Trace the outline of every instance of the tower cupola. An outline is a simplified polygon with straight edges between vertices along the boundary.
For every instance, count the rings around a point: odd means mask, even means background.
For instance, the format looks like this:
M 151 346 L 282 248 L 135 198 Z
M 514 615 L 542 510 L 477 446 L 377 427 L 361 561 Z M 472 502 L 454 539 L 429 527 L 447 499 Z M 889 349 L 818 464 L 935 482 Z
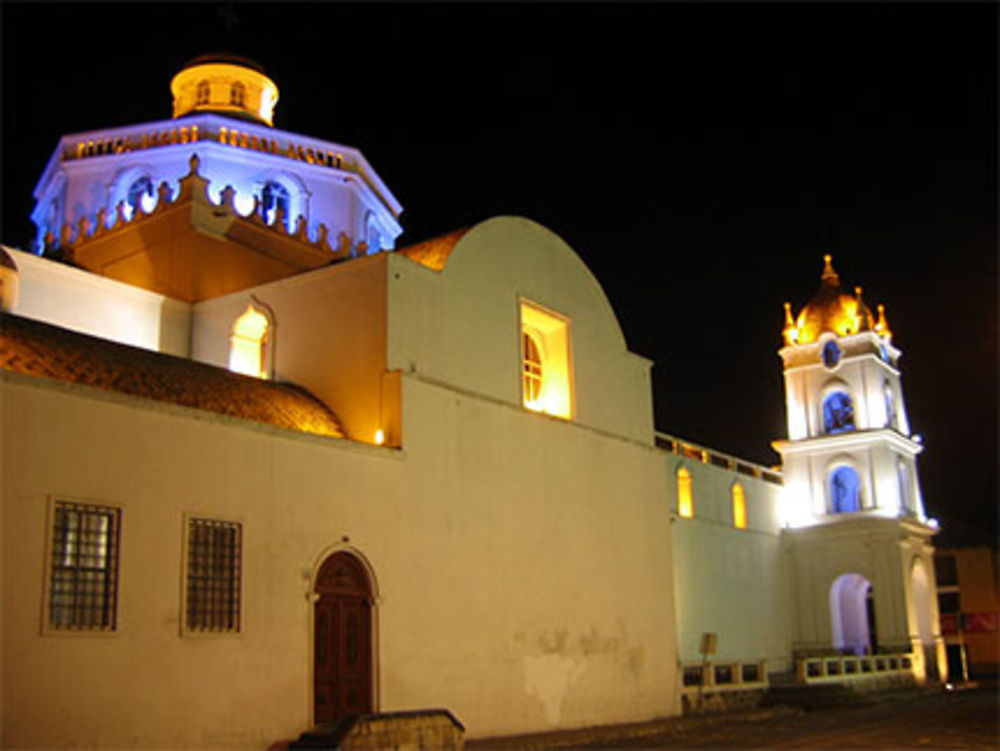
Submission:
M 260 65 L 246 58 L 225 53 L 203 55 L 193 59 L 171 80 L 171 90 L 173 97 L 173 117 L 177 118 L 196 113 L 216 113 L 273 126 L 273 111 L 278 99 L 278 88 Z
M 832 265 L 832 258 L 828 253 L 824 258 L 824 267 L 819 290 L 792 323 L 790 315 L 790 308 L 786 305 L 786 324 L 783 332 L 787 344 L 807 344 L 817 341 L 822 334 L 831 333 L 839 337 L 876 329 L 876 321 L 871 311 L 861 299 L 861 290 L 857 287 L 853 296 L 841 290 L 839 277 Z

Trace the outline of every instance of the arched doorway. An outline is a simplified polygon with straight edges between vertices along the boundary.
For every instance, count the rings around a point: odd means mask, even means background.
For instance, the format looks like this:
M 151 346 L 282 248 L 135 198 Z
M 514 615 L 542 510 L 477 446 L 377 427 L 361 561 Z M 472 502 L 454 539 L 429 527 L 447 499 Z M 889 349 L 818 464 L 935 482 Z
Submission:
M 373 703 L 372 652 L 372 588 L 367 572 L 359 559 L 348 552 L 340 551 L 329 556 L 321 566 L 315 584 L 316 599 L 314 613 L 314 714 L 316 723 L 331 723 L 353 715 L 371 712 Z
M 833 582 L 830 592 L 830 602 L 834 647 L 842 651 L 860 655 L 874 652 L 877 641 L 875 623 L 873 592 L 871 582 L 859 574 L 844 574 Z

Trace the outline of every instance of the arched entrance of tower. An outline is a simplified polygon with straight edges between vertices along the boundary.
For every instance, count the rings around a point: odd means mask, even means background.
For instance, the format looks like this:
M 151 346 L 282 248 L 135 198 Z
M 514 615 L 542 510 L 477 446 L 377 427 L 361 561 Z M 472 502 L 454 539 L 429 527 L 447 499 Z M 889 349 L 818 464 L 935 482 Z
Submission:
M 933 586 L 927 566 L 923 561 L 918 558 L 913 561 L 911 576 L 911 591 L 913 608 L 911 633 L 915 630 L 920 642 L 926 677 L 933 680 L 938 679 L 939 675 L 934 630 Z
M 873 653 L 877 645 L 877 634 L 872 584 L 868 579 L 858 573 L 848 573 L 837 577 L 831 586 L 829 595 L 834 647 L 841 651 L 860 655 Z
M 326 557 L 316 575 L 314 589 L 314 673 L 314 717 L 316 723 L 332 723 L 352 715 L 371 712 L 373 708 L 373 585 L 366 566 L 357 556 L 348 551 L 340 550 Z

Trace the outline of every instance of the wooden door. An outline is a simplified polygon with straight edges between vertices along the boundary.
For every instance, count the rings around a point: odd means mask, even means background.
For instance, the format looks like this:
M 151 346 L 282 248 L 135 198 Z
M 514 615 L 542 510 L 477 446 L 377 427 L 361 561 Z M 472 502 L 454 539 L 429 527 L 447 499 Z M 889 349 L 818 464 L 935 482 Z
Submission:
M 316 723 L 335 723 L 347 716 L 372 712 L 371 593 L 367 574 L 360 562 L 349 553 L 337 552 L 325 561 L 317 578 L 314 620 L 314 690 Z

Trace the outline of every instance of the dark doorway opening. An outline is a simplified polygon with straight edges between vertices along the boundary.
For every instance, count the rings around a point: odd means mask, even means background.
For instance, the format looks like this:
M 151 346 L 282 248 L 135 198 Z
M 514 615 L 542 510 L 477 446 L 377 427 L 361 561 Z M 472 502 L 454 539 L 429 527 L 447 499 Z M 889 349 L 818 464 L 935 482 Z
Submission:
M 336 552 L 324 561 L 317 577 L 315 589 L 317 596 L 314 613 L 314 694 L 316 723 L 333 723 L 353 715 L 371 712 L 373 707 L 372 628 L 372 595 L 369 577 L 362 563 L 348 552 Z

